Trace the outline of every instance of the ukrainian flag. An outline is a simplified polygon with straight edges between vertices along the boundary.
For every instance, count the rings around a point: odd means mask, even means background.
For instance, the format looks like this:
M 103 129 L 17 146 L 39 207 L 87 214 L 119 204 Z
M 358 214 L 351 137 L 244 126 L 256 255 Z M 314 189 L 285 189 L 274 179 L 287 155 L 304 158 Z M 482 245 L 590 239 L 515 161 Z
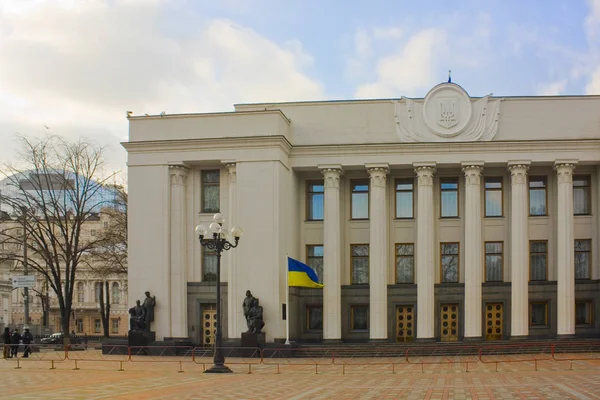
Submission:
M 318 278 L 315 272 L 312 268 L 305 264 L 297 260 L 288 257 L 288 286 L 308 287 L 313 288 L 323 288 L 324 285 L 318 283 Z

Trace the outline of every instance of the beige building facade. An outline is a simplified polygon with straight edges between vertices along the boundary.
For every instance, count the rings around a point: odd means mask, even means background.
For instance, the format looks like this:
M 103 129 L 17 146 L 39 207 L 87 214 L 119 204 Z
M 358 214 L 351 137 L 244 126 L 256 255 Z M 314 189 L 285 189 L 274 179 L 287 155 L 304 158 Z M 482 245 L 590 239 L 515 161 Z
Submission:
M 200 247 L 193 227 L 210 222 L 214 213 L 222 212 L 227 227 L 240 226 L 245 230 L 238 247 L 223 254 L 221 277 L 224 338 L 235 342 L 246 329 L 241 304 L 248 289 L 263 305 L 267 342 L 285 338 L 288 317 L 291 340 L 337 342 L 439 340 L 492 340 L 527 337 L 597 336 L 600 332 L 600 272 L 598 252 L 600 181 L 600 96 L 473 98 L 459 85 L 447 82 L 433 87 L 424 98 L 235 105 L 235 112 L 129 117 L 128 166 L 129 192 L 129 305 L 135 302 L 133 295 L 148 290 L 156 296 L 155 325 L 157 339 L 184 338 L 209 345 L 213 339 L 216 257 Z M 286 254 L 315 267 L 324 289 L 291 288 L 289 303 L 286 299 Z

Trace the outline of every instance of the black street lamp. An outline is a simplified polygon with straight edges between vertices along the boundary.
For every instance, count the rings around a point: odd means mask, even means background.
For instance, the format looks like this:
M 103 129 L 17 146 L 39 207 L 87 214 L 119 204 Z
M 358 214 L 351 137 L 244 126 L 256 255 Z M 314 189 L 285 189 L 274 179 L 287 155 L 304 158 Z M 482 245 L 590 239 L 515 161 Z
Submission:
M 237 247 L 240 238 L 242 234 L 242 228 L 234 227 L 230 230 L 234 240 L 234 244 L 228 241 L 228 231 L 223 227 L 224 219 L 220 213 L 216 213 L 213 218 L 214 222 L 210 224 L 209 229 L 199 224 L 195 229 L 196 233 L 202 246 L 215 251 L 217 257 L 216 284 L 216 329 L 215 336 L 214 365 L 203 372 L 208 373 L 232 373 L 231 369 L 224 365 L 225 358 L 222 352 L 222 340 L 220 302 L 220 274 L 221 252 Z M 204 239 L 208 232 L 212 233 L 212 238 L 208 239 Z

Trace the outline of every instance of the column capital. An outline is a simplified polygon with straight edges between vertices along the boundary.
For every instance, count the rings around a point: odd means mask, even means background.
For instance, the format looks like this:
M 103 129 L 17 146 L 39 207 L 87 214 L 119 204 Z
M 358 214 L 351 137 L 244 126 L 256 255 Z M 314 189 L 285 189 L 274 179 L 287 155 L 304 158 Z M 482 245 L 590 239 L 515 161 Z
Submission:
M 229 182 L 232 183 L 236 183 L 237 178 L 236 169 L 236 162 L 234 161 L 225 161 L 224 164 L 227 167 L 229 176 Z
M 519 184 L 523 184 L 523 185 L 527 183 L 527 174 L 531 161 L 527 160 L 522 160 L 518 161 L 508 161 L 508 170 L 510 171 L 513 185 Z
M 556 160 L 554 164 L 554 169 L 556 170 L 557 176 L 558 184 L 568 183 L 572 183 L 573 172 L 577 163 L 577 160 Z
M 433 186 L 433 176 L 436 171 L 436 163 L 414 163 L 413 166 L 418 179 L 418 186 Z
M 483 162 L 461 162 L 462 170 L 465 175 L 467 185 L 480 185 L 480 177 L 483 170 Z
M 184 185 L 189 171 L 189 168 L 183 165 L 169 165 L 169 173 L 171 180 L 171 185 Z
M 339 184 L 340 177 L 343 172 L 341 165 L 319 165 L 318 167 L 324 177 L 324 187 L 329 188 L 339 189 L 340 185 Z
M 389 164 L 385 163 L 386 164 L 364 164 L 370 176 L 371 185 L 375 187 L 385 187 L 386 183 L 387 175 L 389 172 Z

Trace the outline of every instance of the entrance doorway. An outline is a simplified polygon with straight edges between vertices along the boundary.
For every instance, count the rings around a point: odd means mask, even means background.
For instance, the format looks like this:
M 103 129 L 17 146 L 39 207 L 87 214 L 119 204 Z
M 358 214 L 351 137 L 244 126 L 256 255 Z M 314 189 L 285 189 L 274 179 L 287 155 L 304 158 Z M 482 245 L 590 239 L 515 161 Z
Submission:
M 397 342 L 412 342 L 414 339 L 414 307 L 411 305 L 400 305 L 396 307 L 396 334 Z
M 441 341 L 458 341 L 458 304 L 442 304 L 441 306 L 440 315 L 441 319 L 440 326 L 440 335 Z
M 202 309 L 202 343 L 204 347 L 209 347 L 215 344 L 216 325 L 216 304 L 203 304 Z
M 486 340 L 501 340 L 503 333 L 503 303 L 486 303 L 485 333 Z

